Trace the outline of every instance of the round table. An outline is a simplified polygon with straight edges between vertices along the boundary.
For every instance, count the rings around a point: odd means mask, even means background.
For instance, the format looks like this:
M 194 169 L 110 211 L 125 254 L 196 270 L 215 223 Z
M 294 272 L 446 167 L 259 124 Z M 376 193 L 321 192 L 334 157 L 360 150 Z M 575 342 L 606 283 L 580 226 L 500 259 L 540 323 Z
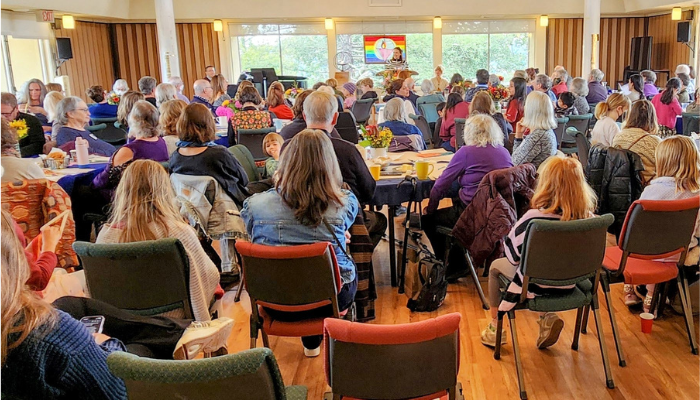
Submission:
M 74 165 L 65 169 L 51 170 L 45 170 L 48 179 L 57 183 L 64 189 L 70 197 L 76 185 L 89 185 L 92 181 L 100 172 L 106 168 L 107 163 L 92 163 L 87 167 L 80 168 Z
M 391 217 L 402 204 L 410 201 L 421 202 L 430 197 L 430 192 L 435 182 L 447 166 L 454 154 L 441 149 L 435 149 L 418 152 L 412 152 L 390 153 L 386 156 L 390 159 L 389 166 L 408 164 L 412 164 L 417 161 L 426 161 L 435 167 L 427 180 L 417 180 L 415 191 L 412 184 L 404 179 L 406 175 L 415 177 L 415 171 L 411 171 L 403 176 L 381 176 L 377 183 L 374 196 L 369 205 L 376 206 L 388 205 L 390 220 L 388 224 L 389 236 L 391 285 L 396 287 L 398 283 L 398 274 L 396 258 L 395 229 L 393 221 Z M 374 160 L 366 160 L 368 166 L 375 164 Z

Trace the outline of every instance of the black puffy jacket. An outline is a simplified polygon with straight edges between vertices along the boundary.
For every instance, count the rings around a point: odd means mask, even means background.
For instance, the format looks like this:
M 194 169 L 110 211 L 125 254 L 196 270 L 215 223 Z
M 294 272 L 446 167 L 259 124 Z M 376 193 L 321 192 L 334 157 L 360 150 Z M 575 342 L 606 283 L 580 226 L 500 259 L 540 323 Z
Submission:
M 586 178 L 598 197 L 596 214 L 600 215 L 611 212 L 615 217 L 615 221 L 607 230 L 614 235 L 619 236 L 627 212 L 631 204 L 640 197 L 643 189 L 640 172 L 644 170 L 641 158 L 634 152 L 605 146 L 597 144 L 590 149 L 588 164 L 585 169 Z

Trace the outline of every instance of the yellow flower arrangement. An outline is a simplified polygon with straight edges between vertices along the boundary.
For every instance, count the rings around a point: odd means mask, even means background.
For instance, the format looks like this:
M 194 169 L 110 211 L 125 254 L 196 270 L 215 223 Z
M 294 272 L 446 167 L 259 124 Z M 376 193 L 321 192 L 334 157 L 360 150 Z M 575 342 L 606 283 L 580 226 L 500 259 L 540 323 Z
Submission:
M 360 144 L 364 146 L 368 145 L 372 148 L 388 148 L 390 144 L 393 137 L 393 133 L 389 128 L 385 127 L 380 127 L 372 125 L 365 126 L 361 127 L 363 140 Z
M 19 120 L 15 120 L 10 122 L 9 124 L 11 128 L 15 130 L 20 140 L 24 138 L 28 135 L 28 127 L 26 122 L 23 118 Z

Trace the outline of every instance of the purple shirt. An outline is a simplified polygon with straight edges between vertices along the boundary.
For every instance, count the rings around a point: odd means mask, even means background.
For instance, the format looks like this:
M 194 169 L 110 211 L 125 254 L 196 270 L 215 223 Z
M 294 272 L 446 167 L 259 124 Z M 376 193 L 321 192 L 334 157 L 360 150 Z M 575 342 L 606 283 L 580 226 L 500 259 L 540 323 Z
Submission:
M 586 97 L 587 103 L 596 103 L 601 102 L 606 100 L 608 96 L 608 92 L 606 87 L 601 83 L 596 81 L 588 82 L 589 93 Z
M 645 82 L 643 89 L 643 93 L 645 97 L 650 96 L 654 96 L 658 94 L 659 93 L 658 89 L 654 84 L 649 82 Z
M 458 150 L 444 171 L 437 180 L 431 191 L 427 212 L 431 213 L 437 210 L 439 202 L 447 193 L 452 186 L 453 182 L 458 181 L 460 186 L 459 195 L 462 202 L 466 205 L 470 203 L 483 177 L 488 173 L 497 169 L 513 167 L 511 156 L 505 147 L 501 146 L 495 147 L 489 144 L 485 147 L 463 146 Z

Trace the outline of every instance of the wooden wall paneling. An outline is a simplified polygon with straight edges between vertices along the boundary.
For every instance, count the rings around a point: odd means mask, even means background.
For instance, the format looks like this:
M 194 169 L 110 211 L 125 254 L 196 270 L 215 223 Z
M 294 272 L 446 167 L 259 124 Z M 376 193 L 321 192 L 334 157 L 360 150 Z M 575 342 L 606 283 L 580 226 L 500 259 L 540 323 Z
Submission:
M 556 65 L 563 65 L 572 76 L 579 76 L 581 72 L 582 52 L 583 20 L 579 18 L 573 19 L 559 19 L 550 19 L 547 34 L 548 49 L 546 59 L 546 70 L 540 72 L 550 74 Z
M 218 33 L 214 32 L 212 24 L 208 23 L 181 23 L 176 25 L 179 44 L 181 77 L 185 83 L 184 94 L 189 97 L 193 97 L 193 91 L 192 86 L 195 80 L 199 79 L 204 76 L 204 70 L 207 65 L 213 65 L 220 72 L 220 64 L 218 41 Z M 232 80 L 231 76 L 226 78 Z
M 690 60 L 690 49 L 684 43 L 680 43 L 676 41 L 678 21 L 671 21 L 670 14 L 658 15 L 660 16 L 649 17 L 648 35 L 654 37 L 652 49 L 652 68 L 659 70 L 669 70 L 672 78 L 677 64 L 688 64 Z M 667 80 L 665 74 L 657 74 L 657 86 L 663 87 Z M 683 21 L 690 19 L 691 13 L 687 11 L 683 13 Z
M 631 38 L 644 35 L 645 18 L 639 18 L 601 18 L 600 58 L 600 68 L 606 75 L 606 80 L 612 87 L 616 87 L 617 81 L 622 81 L 625 67 L 629 65 L 630 59 Z
M 87 101 L 86 90 L 93 85 L 100 85 L 109 89 L 114 79 L 114 75 L 111 66 L 112 54 L 110 46 L 102 45 L 108 41 L 109 31 L 109 26 L 106 24 L 76 21 L 76 28 L 71 30 L 61 29 L 56 31 L 56 37 L 65 37 L 70 38 L 74 58 L 64 63 L 59 69 L 59 74 L 69 76 L 69 90 L 72 95 L 80 97 Z

